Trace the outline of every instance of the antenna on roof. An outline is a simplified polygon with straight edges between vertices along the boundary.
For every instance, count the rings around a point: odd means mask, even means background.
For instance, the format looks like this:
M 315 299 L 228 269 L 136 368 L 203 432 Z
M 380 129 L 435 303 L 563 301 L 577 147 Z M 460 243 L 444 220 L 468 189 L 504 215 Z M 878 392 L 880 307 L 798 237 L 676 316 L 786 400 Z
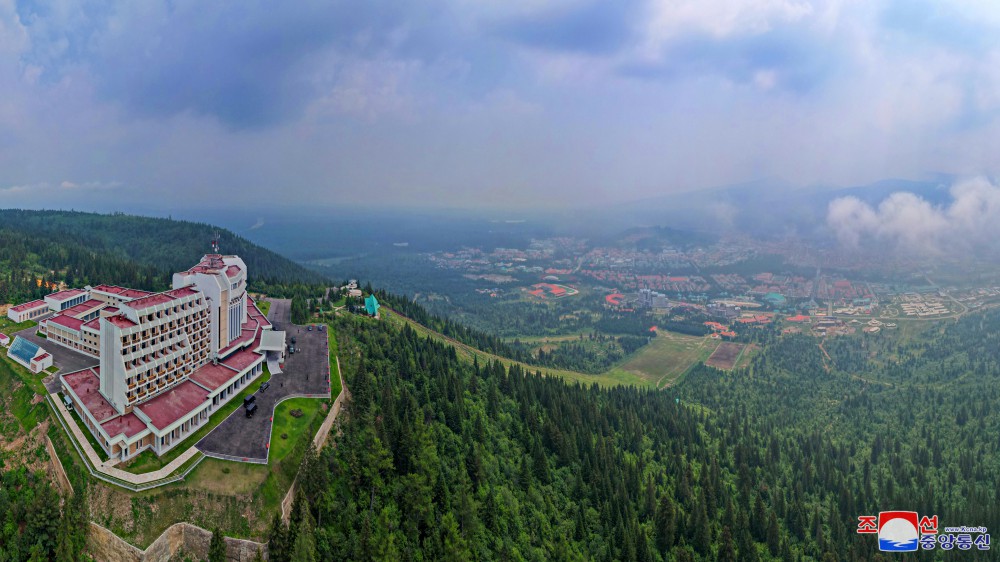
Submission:
M 218 231 L 214 231 L 211 243 L 212 249 L 214 254 L 219 254 L 219 235 Z

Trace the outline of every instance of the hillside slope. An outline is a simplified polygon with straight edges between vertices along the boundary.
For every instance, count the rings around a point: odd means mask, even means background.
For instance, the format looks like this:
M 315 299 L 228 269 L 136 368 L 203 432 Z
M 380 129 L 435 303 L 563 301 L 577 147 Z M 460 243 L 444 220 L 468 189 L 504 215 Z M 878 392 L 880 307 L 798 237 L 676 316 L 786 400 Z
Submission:
M 37 279 L 43 278 L 47 281 L 64 281 L 75 286 L 91 283 L 115 283 L 143 289 L 160 289 L 169 284 L 170 273 L 189 267 L 210 250 L 210 240 L 218 232 L 222 253 L 241 255 L 251 272 L 251 289 L 266 290 L 270 285 L 298 283 L 319 284 L 327 281 L 323 276 L 230 232 L 207 224 L 119 214 L 107 215 L 67 211 L 32 211 L 9 209 L 0 212 L 0 302 L 48 292 L 37 288 Z

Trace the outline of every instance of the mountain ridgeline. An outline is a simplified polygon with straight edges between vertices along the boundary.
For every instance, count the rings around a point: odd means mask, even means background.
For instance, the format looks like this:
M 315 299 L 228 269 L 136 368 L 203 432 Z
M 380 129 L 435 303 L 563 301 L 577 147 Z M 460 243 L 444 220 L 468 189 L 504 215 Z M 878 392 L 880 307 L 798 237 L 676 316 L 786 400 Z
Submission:
M 15 302 L 41 296 L 51 291 L 39 285 L 39 280 L 50 282 L 64 281 L 71 286 L 106 283 L 122 285 L 147 290 L 168 289 L 172 273 L 190 267 L 203 255 L 210 252 L 210 241 L 218 232 L 222 253 L 240 255 L 250 270 L 250 290 L 289 295 L 297 285 L 318 285 L 328 282 L 323 276 L 232 233 L 207 224 L 130 215 L 53 211 L 0 210 L 0 302 Z

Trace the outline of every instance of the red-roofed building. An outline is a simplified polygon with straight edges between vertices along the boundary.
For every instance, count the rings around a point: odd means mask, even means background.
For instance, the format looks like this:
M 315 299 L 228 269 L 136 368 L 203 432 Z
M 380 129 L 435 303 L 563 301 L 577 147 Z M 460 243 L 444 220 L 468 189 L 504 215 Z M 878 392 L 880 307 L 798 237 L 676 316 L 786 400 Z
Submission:
M 81 289 L 68 289 L 50 294 L 43 298 L 53 312 L 60 312 L 84 302 L 89 298 L 88 291 Z
M 43 300 L 37 300 L 14 306 L 9 308 L 7 314 L 9 319 L 16 323 L 25 322 L 31 320 L 37 320 L 43 316 L 51 312 L 49 305 Z
M 188 271 L 173 275 L 173 289 L 157 294 L 106 285 L 87 288 L 94 299 L 69 310 L 49 323 L 50 333 L 69 334 L 92 345 L 100 360 L 100 368 L 62 376 L 64 388 L 81 412 L 88 411 L 89 427 L 110 456 L 123 461 L 149 448 L 159 455 L 176 445 L 207 421 L 210 414 L 262 373 L 267 351 L 284 352 L 284 332 L 271 332 L 271 326 L 245 293 L 246 269 L 239 257 L 210 255 Z M 266 329 L 270 337 L 261 338 Z M 87 317 L 96 310 L 95 318 Z

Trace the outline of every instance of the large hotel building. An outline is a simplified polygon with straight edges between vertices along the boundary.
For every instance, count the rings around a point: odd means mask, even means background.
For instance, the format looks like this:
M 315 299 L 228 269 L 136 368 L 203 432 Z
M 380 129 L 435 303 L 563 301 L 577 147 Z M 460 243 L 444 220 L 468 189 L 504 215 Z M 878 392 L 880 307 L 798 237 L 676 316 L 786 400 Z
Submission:
M 38 318 L 36 303 L 44 303 L 53 316 L 43 319 L 38 325 L 49 341 L 99 359 L 99 366 L 61 375 L 62 391 L 71 400 L 84 423 L 111 458 L 124 461 L 149 448 L 159 455 L 175 446 L 209 420 L 208 416 L 261 374 L 269 351 L 274 359 L 284 353 L 285 334 L 275 330 L 246 293 L 247 269 L 240 257 L 209 254 L 191 269 L 173 274 L 172 290 L 156 293 L 104 285 L 64 291 L 23 306 L 17 313 Z

